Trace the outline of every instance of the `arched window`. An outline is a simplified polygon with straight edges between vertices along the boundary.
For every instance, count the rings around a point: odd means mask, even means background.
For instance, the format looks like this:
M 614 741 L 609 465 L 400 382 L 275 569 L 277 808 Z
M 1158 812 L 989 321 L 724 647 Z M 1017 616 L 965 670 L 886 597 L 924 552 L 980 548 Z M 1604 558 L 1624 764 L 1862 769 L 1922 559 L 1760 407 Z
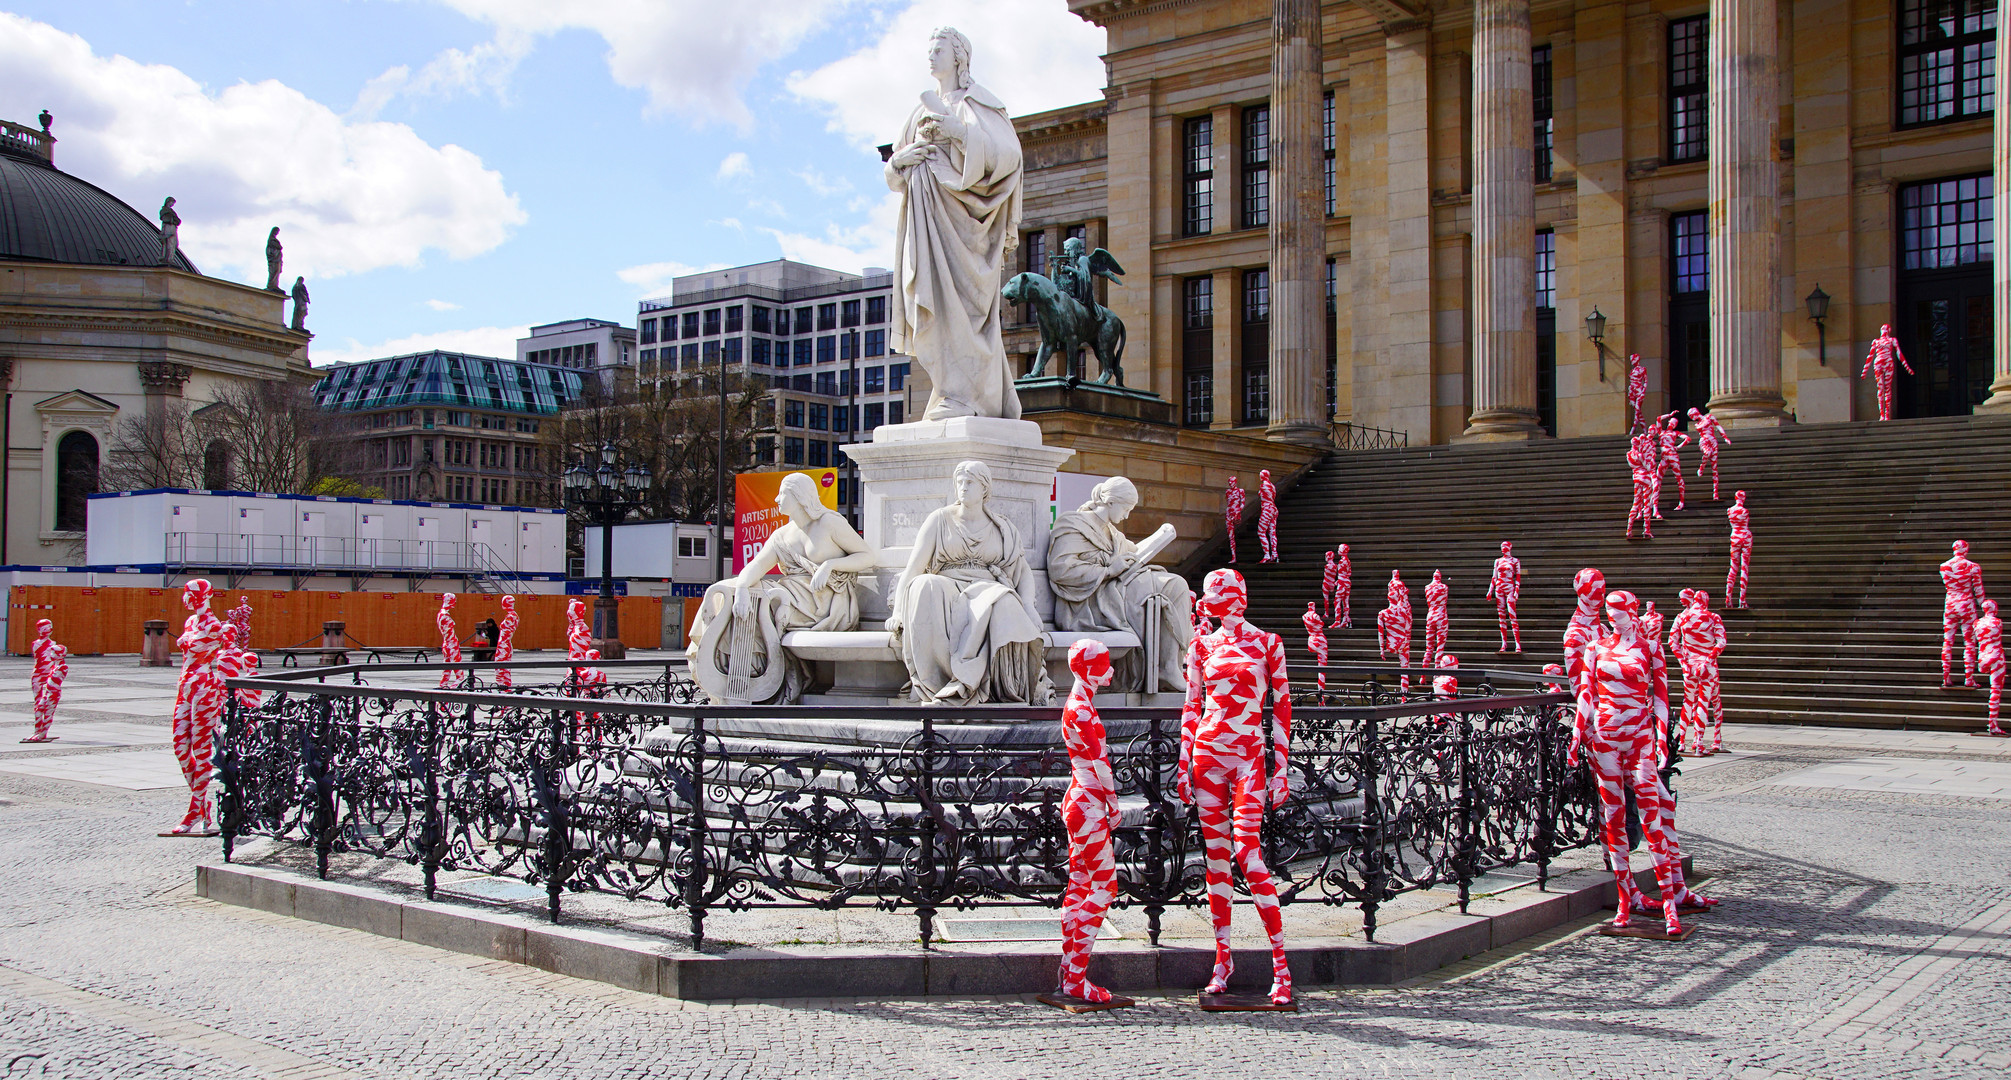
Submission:
M 57 488 L 55 528 L 59 531 L 84 532 L 87 525 L 87 497 L 99 490 L 99 444 L 94 437 L 84 431 L 71 431 L 62 437 L 57 446 Z
M 232 467 L 230 448 L 222 439 L 210 442 L 204 451 L 203 466 L 203 487 L 210 490 L 229 490 L 232 486 Z

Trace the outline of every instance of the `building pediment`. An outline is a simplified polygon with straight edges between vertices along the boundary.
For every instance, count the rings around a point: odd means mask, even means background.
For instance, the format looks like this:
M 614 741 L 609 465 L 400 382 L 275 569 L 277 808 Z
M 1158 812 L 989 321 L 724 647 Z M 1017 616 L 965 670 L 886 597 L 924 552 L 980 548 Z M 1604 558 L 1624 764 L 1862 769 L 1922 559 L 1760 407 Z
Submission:
M 33 408 L 45 414 L 94 415 L 108 417 L 119 412 L 119 406 L 109 400 L 79 389 L 73 389 L 36 402 Z

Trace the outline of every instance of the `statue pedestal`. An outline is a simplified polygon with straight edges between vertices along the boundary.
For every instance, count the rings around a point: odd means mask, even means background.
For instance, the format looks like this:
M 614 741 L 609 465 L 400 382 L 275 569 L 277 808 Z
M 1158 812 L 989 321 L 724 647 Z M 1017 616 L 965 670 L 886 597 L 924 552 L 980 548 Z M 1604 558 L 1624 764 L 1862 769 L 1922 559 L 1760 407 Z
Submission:
M 861 576 L 861 606 L 864 623 L 878 626 L 889 614 L 891 594 L 925 518 L 951 501 L 955 465 L 970 459 L 985 463 L 994 477 L 989 505 L 1020 529 L 1041 591 L 1036 607 L 1051 624 L 1052 600 L 1046 591 L 1044 566 L 1051 522 L 1049 509 L 1057 467 L 1074 454 L 1072 449 L 1044 446 L 1040 426 L 1032 421 L 979 417 L 879 426 L 869 443 L 848 444 L 844 449 L 858 464 L 862 495 L 863 539 L 878 553 L 879 564 L 875 572 Z

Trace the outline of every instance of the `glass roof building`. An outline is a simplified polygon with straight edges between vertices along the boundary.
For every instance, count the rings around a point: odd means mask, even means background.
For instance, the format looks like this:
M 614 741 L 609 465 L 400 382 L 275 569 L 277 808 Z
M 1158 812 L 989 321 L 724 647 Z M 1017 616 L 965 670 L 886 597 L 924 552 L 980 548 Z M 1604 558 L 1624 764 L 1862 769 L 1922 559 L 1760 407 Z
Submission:
M 437 351 L 342 365 L 331 369 L 314 387 L 316 403 L 325 409 L 356 412 L 415 405 L 429 405 L 509 412 L 530 415 L 553 415 L 582 395 L 585 373 L 556 366 Z

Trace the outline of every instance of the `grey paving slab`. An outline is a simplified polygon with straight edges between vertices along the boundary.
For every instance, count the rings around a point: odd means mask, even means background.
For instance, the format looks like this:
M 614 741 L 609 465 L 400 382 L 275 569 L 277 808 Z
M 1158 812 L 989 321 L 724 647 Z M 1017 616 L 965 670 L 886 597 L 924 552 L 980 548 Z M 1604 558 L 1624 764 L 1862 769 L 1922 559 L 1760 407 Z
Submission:
M 187 789 L 179 767 L 170 750 L 115 751 L 91 754 L 21 757 L 0 761 L 0 771 L 44 778 L 140 791 L 167 788 Z
M 124 722 L 63 722 L 59 721 L 52 727 L 51 734 L 59 738 L 53 743 L 23 745 L 16 741 L 32 732 L 33 723 L 10 723 L 0 719 L 0 756 L 43 753 L 51 749 L 142 746 L 172 742 L 172 729 L 166 726 Z
M 1831 763 L 1778 776 L 1772 783 L 1783 786 L 2011 800 L 2011 762 L 1968 761 L 1893 757 L 1866 757 Z

